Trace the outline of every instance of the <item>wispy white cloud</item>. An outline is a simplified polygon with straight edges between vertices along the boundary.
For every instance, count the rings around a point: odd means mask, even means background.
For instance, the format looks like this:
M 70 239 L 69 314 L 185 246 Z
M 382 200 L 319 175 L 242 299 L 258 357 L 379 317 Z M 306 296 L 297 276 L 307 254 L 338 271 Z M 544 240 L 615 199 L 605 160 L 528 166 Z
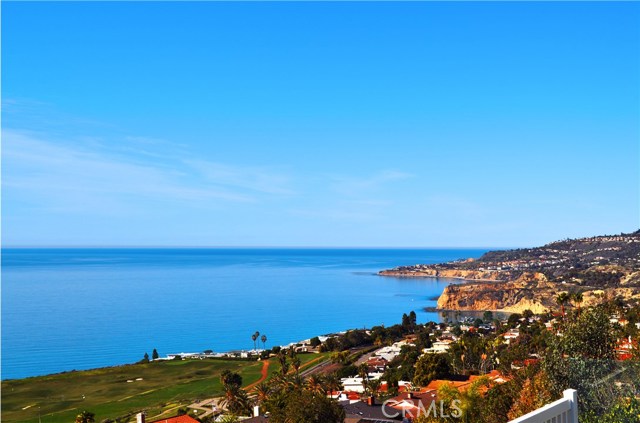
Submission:
M 295 193 L 290 187 L 290 178 L 284 174 L 275 173 L 270 169 L 258 167 L 234 166 L 204 160 L 186 159 L 184 163 L 199 173 L 207 181 L 221 186 L 245 189 L 251 191 L 270 194 L 285 195 L 290 195 Z
M 413 177 L 409 174 L 390 170 L 383 170 L 366 177 L 331 176 L 327 179 L 328 183 L 323 189 L 313 193 L 307 200 L 305 206 L 290 209 L 289 214 L 296 216 L 320 221 L 327 220 L 338 222 L 360 223 L 365 221 L 369 223 L 384 220 L 395 204 L 394 198 L 394 183 Z
M 386 169 L 365 177 L 358 177 L 339 175 L 333 175 L 329 176 L 333 190 L 340 194 L 352 197 L 364 194 L 369 194 L 374 193 L 378 190 L 385 188 L 394 183 L 411 178 L 413 175 L 408 173 L 390 169 Z
M 239 203 L 258 201 L 256 193 L 280 193 L 286 191 L 282 186 L 285 177 L 278 175 L 270 175 L 264 168 L 260 171 L 227 165 L 218 167 L 213 174 L 203 175 L 202 164 L 183 159 L 176 159 L 172 165 L 157 166 L 106 151 L 91 144 L 87 147 L 51 140 L 42 135 L 5 129 L 3 133 L 3 187 L 39 207 L 53 211 L 70 210 L 92 210 L 98 213 L 111 213 L 133 209 L 142 200 L 185 202 L 198 206 L 218 207 L 223 202 Z M 107 204 L 111 210 L 102 209 Z M 219 177 L 214 179 L 216 171 Z
M 331 206 L 312 209 L 293 209 L 289 211 L 289 215 L 323 221 L 354 222 L 374 221 L 380 218 L 381 214 L 376 209 L 357 208 L 333 208 Z

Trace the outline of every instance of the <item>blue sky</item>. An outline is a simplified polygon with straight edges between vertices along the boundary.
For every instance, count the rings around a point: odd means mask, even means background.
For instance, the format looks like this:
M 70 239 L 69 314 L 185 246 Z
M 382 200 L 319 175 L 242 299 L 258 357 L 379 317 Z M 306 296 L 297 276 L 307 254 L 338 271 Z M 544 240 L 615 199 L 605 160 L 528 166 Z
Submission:
M 533 246 L 561 238 L 636 230 L 639 226 L 640 52 L 640 4 L 636 3 L 555 2 L 265 3 L 194 2 L 2 3 L 2 238 L 4 245 L 420 246 Z

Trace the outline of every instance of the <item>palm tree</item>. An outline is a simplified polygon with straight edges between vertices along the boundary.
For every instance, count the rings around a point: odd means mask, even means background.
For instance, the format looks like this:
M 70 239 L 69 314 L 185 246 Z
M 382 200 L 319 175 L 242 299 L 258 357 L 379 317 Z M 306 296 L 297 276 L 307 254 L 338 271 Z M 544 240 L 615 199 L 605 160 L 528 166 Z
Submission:
M 290 376 L 289 381 L 289 385 L 292 389 L 296 391 L 300 391 L 304 388 L 305 384 L 305 381 L 303 377 L 297 373 L 295 374 Z
M 370 389 L 371 393 L 372 396 L 376 395 L 379 389 L 381 384 L 381 380 L 379 379 L 373 379 L 368 381 L 368 385 Z
M 256 349 L 256 341 L 259 337 L 260 335 L 259 331 L 256 331 L 251 337 L 254 343 L 254 352 Z
M 328 392 L 336 392 L 341 391 L 343 387 L 342 386 L 340 379 L 337 377 L 336 373 L 330 373 L 324 377 L 325 389 Z
M 324 378 L 320 375 L 313 374 L 306 381 L 307 389 L 315 394 L 324 395 L 325 393 L 325 387 Z
M 288 371 L 289 365 L 287 361 L 287 357 L 283 350 L 280 350 L 277 355 L 277 357 L 280 363 L 281 367 L 281 371 L 282 375 L 286 375 Z
M 239 423 L 240 421 L 236 415 L 234 414 L 225 414 L 217 419 L 216 422 L 221 423 Z
M 229 386 L 225 391 L 225 395 L 221 403 L 227 410 L 233 413 L 241 415 L 251 414 L 251 402 L 246 391 L 240 388 L 233 386 Z
M 264 333 L 261 337 L 261 340 L 263 344 L 263 349 L 266 349 L 266 345 L 267 337 Z
M 563 292 L 559 294 L 558 294 L 556 298 L 556 303 L 560 305 L 561 307 L 561 313 L 564 319 L 565 313 L 565 304 L 569 301 L 570 297 L 568 293 L 567 292 Z
M 298 374 L 299 369 L 301 365 L 301 360 L 296 356 L 294 356 L 291 361 L 291 363 L 295 370 L 296 374 Z
M 259 403 L 260 404 L 261 404 L 268 400 L 270 396 L 271 392 L 271 387 L 267 383 L 263 381 L 256 385 L 255 390 L 256 396 Z
M 583 301 L 583 294 L 581 291 L 577 291 L 577 292 L 572 293 L 571 298 L 574 303 L 575 304 L 576 304 L 578 311 L 578 315 L 580 315 L 580 306 Z
M 368 381 L 369 383 L 368 376 L 368 366 L 366 363 L 362 363 L 358 368 L 358 373 L 361 378 L 362 378 L 362 383 L 365 393 L 365 395 L 368 391 Z

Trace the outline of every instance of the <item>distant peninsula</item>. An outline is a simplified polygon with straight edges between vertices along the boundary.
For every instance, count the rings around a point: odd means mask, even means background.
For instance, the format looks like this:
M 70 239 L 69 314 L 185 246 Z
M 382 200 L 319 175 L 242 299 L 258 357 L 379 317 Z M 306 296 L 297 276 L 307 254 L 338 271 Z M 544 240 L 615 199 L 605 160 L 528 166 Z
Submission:
M 438 299 L 437 310 L 486 310 L 510 312 L 521 312 L 528 309 L 536 313 L 542 313 L 557 308 L 557 296 L 562 293 L 579 294 L 580 301 L 573 306 L 586 306 L 597 303 L 602 297 L 619 298 L 626 302 L 640 299 L 640 230 L 631 233 L 616 235 L 607 235 L 557 241 L 540 247 L 488 252 L 478 259 L 463 259 L 440 264 L 419 264 L 380 271 L 378 275 L 398 277 L 435 277 L 464 279 L 464 283 L 448 285 Z

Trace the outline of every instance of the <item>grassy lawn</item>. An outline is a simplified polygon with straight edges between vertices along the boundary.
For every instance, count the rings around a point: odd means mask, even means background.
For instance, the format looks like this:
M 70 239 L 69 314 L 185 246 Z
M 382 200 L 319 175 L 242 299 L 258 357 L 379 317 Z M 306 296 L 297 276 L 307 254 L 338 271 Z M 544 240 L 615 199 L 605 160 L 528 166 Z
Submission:
M 221 395 L 222 389 L 219 378 L 222 371 L 227 369 L 241 374 L 245 386 L 257 381 L 261 377 L 262 362 L 226 360 L 188 360 L 138 364 L 6 381 L 2 381 L 2 413 L 1 418 L 3 422 L 38 422 L 39 412 L 42 423 L 73 422 L 77 414 L 83 410 L 94 412 L 98 423 L 108 418 L 113 419 L 131 414 L 135 421 L 133 414 L 145 409 L 149 420 L 164 413 L 163 417 L 175 415 L 179 407 L 200 400 Z M 328 354 L 299 354 L 303 370 L 308 362 L 311 367 L 326 358 Z M 279 371 L 280 366 L 277 359 L 273 357 L 270 361 L 269 374 Z

